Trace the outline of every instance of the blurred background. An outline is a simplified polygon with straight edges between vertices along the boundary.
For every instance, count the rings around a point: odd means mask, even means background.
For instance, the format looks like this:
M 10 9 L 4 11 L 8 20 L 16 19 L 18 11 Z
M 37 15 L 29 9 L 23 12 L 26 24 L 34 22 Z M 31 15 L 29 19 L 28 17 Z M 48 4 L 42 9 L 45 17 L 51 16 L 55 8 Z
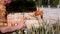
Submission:
M 36 10 L 39 8 L 43 11 L 43 20 L 44 20 L 44 24 L 42 24 L 43 26 L 41 26 L 41 24 L 38 23 L 37 25 L 37 20 L 31 20 L 31 19 L 33 19 L 32 17 L 30 20 L 26 20 L 26 24 L 25 24 L 25 27 L 23 29 L 18 30 L 18 31 L 17 30 L 6 34 L 60 34 L 60 0 L 10 0 L 10 2 L 9 2 L 6 0 L 9 3 L 6 3 L 6 10 L 9 15 L 10 12 L 18 12 L 19 11 L 19 12 L 25 12 L 25 11 L 28 11 L 29 12 L 29 11 L 34 11 Z M 29 14 L 29 13 L 26 13 L 25 18 L 27 14 Z M 21 14 L 18 13 L 18 14 L 21 15 Z M 22 15 L 25 15 L 22 13 Z M 30 26 L 31 28 L 28 27 Z M 30 14 L 32 14 L 31 12 Z M 36 26 L 35 28 L 34 26 Z M 40 19 L 40 18 L 37 18 Z M 10 3 L 10 2 L 12 2 Z M 15 15 L 13 14 L 13 15 Z M 31 23 L 31 22 L 33 22 Z M 32 24 L 34 24 L 32 25 Z M 33 15 L 32 15 L 33 16 Z M 24 16 L 23 16 L 24 17 Z M 30 16 L 29 17 L 30 17 Z M 16 18 L 16 17 L 15 17 Z M 36 22 L 36 23 L 35 23 Z

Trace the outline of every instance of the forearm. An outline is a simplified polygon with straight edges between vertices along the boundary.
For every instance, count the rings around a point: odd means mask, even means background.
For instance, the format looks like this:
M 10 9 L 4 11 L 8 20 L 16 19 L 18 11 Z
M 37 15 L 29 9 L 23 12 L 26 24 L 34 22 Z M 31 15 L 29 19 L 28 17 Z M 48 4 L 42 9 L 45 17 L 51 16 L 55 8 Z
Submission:
M 10 27 L 12 26 L 9 26 L 1 28 L 1 31 L 2 33 L 14 31 L 18 29 L 18 27 L 16 26 Z
M 9 32 L 21 29 L 21 27 L 22 29 L 24 24 L 22 23 L 16 26 L 9 26 L 1 28 L 1 31 L 2 33 Z

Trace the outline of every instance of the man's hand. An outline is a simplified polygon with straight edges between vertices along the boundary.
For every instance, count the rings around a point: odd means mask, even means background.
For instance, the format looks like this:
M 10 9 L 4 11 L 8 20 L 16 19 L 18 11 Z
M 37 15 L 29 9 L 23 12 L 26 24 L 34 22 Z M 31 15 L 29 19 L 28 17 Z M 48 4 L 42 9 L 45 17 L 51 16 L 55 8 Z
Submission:
M 20 24 L 19 22 L 17 26 L 8 26 L 0 28 L 1 32 L 4 33 L 13 31 L 18 30 L 22 28 L 23 28 L 25 20 L 23 18 L 20 22 Z

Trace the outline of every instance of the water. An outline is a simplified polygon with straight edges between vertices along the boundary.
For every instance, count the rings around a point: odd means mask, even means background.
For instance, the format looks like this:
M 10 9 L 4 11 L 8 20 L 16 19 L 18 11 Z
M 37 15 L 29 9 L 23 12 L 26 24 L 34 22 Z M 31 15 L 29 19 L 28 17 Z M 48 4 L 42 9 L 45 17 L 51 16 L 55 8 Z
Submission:
M 43 14 L 45 22 L 47 20 L 51 20 L 57 21 L 59 16 L 59 21 L 60 19 L 60 8 L 40 8 L 43 12 L 45 14 Z M 54 23 L 55 23 L 56 22 L 54 22 Z M 52 21 L 52 22 L 53 22 L 53 21 Z

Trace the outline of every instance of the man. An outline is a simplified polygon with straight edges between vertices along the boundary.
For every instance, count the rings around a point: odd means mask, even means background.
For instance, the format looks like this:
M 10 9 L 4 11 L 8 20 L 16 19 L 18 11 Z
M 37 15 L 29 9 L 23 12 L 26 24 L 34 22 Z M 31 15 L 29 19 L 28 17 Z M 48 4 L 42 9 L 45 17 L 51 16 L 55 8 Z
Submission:
M 17 26 L 6 26 L 9 25 L 5 22 L 7 22 L 5 18 L 6 12 L 5 14 L 6 10 L 5 5 L 6 3 L 10 3 L 10 1 L 6 0 L 0 0 L 0 21 L 3 21 L 1 22 L 0 22 L 0 26 L 4 26 L 2 27 L 0 27 L 0 32 L 3 32 L 1 33 L 0 34 L 13 31 L 18 30 L 22 28 L 23 28 L 25 20 L 24 19 L 23 17 L 21 21 L 20 19 L 20 24 L 19 22 Z

